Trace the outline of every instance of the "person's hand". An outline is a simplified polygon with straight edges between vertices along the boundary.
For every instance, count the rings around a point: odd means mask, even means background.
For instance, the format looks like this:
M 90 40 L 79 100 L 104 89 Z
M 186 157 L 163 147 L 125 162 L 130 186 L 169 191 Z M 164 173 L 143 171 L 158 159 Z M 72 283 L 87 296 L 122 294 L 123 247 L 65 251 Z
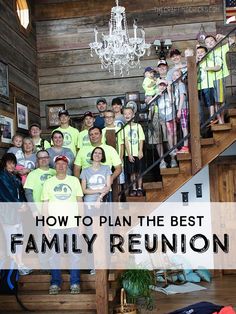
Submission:
M 135 160 L 134 156 L 130 155 L 129 154 L 128 158 L 131 163 L 134 163 L 135 161 Z
M 143 158 L 143 152 L 141 151 L 139 151 L 138 156 L 139 160 Z
M 181 110 L 178 110 L 177 115 L 177 119 L 180 120 L 181 116 Z
M 216 34 L 216 36 L 215 37 L 217 41 L 218 41 L 222 40 L 225 36 L 222 34 Z

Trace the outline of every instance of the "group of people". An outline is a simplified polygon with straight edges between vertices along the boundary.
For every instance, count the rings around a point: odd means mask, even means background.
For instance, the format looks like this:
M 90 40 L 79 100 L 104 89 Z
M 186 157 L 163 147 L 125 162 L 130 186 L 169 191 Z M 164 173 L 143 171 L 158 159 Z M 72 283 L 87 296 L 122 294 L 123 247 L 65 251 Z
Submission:
M 134 109 L 128 106 L 122 107 L 122 102 L 120 98 L 114 98 L 108 110 L 106 98 L 99 98 L 96 103 L 98 112 L 96 116 L 90 111 L 84 112 L 82 128 L 80 132 L 70 125 L 70 116 L 68 110 L 60 110 L 59 115 L 60 126 L 51 133 L 51 143 L 41 138 L 41 127 L 36 122 L 29 127 L 29 136 L 24 138 L 18 134 L 14 135 L 12 141 L 13 145 L 2 158 L 0 168 L 0 202 L 10 202 L 19 203 L 18 210 L 9 212 L 9 207 L 2 207 L 0 211 L 1 223 L 6 240 L 7 248 L 10 249 L 10 233 L 22 233 L 22 214 L 26 209 L 24 202 L 44 203 L 42 207 L 38 206 L 33 207 L 32 213 L 33 217 L 50 214 L 50 202 L 56 201 L 85 202 L 108 202 L 112 201 L 111 187 L 116 177 L 121 185 L 129 179 L 132 185 L 129 192 L 130 196 L 144 196 L 141 174 L 143 167 L 143 149 L 145 140 L 150 144 L 155 144 L 160 158 L 164 155 L 163 143 L 167 142 L 170 148 L 177 144 L 176 124 L 179 120 L 185 140 L 179 152 L 184 153 L 189 152 L 188 136 L 188 98 L 183 75 L 187 70 L 186 62 L 182 61 L 181 52 L 177 49 L 170 51 L 170 58 L 175 66 L 169 69 L 166 60 L 159 60 L 156 69 L 149 67 L 145 69 L 143 85 L 145 92 L 145 101 L 150 104 L 149 113 L 152 126 L 148 132 L 148 138 L 145 137 L 142 125 L 134 120 L 135 114 Z M 199 64 L 198 82 L 199 96 L 209 110 L 211 117 L 217 111 L 218 105 L 224 103 L 223 86 L 224 80 L 228 73 L 226 61 L 226 54 L 230 46 L 227 42 L 217 50 L 204 57 L 208 50 L 214 47 L 218 41 L 212 36 L 207 36 L 205 40 L 206 46 L 199 45 L 196 50 L 197 60 Z M 59 267 L 51 270 L 52 279 L 49 294 L 55 294 L 59 293 L 61 282 L 61 272 Z M 80 274 L 78 269 L 71 267 L 71 293 L 80 293 Z M 14 257 L 21 275 L 25 275 L 31 272 L 22 262 L 22 252 L 20 247 Z M 116 133 L 116 148 L 107 144 L 107 135 L 111 131 Z M 171 153 L 171 167 L 177 167 L 175 149 Z M 213 123 L 224 123 L 222 112 Z M 163 158 L 159 167 L 164 169 L 167 165 Z M 74 225 L 67 232 L 73 232 Z M 51 230 L 44 230 L 48 235 Z M 55 229 L 58 234 L 62 231 Z M 53 260 L 54 265 L 59 261 Z
M 184 139 L 183 144 L 177 153 L 189 153 L 189 147 L 188 137 L 189 127 L 189 117 L 188 98 L 186 84 L 187 62 L 186 57 L 195 53 L 190 49 L 185 50 L 185 58 L 182 58 L 181 53 L 177 48 L 170 51 L 170 56 L 173 66 L 169 68 L 166 60 L 159 60 L 156 67 L 146 67 L 144 73 L 143 88 L 145 92 L 145 102 L 150 105 L 150 111 L 152 126 L 148 134 L 148 143 L 157 145 L 156 146 L 159 157 L 163 157 L 163 143 L 167 141 L 169 149 L 177 144 L 177 124 L 178 122 Z M 217 45 L 223 39 L 223 35 L 218 34 L 216 37 L 209 35 L 205 37 L 205 44 L 198 44 L 196 47 L 196 60 L 198 64 L 198 80 L 199 102 L 199 114 L 201 126 L 205 122 L 204 108 L 208 108 L 209 114 L 212 118 L 209 125 L 217 123 L 221 124 L 224 123 L 224 110 L 218 113 L 219 108 L 225 104 L 225 80 L 229 74 L 226 59 L 226 55 L 234 41 L 231 37 Z M 170 167 L 176 167 L 177 163 L 175 157 L 177 150 L 175 149 L 170 153 L 171 159 Z M 163 158 L 160 164 L 160 168 L 166 168 L 167 164 Z

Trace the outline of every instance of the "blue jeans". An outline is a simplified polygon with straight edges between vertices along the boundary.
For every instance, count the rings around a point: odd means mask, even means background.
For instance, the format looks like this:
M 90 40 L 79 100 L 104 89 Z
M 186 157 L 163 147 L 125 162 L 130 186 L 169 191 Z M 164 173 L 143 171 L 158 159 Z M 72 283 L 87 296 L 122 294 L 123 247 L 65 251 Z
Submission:
M 51 285 L 55 285 L 60 286 L 62 282 L 62 279 L 60 267 L 60 255 L 59 255 L 54 252 L 51 258 L 50 257 L 51 275 Z M 78 265 L 79 257 L 75 255 L 70 253 L 70 283 L 71 285 L 80 283 L 80 270 L 78 269 Z M 76 228 L 68 228 L 66 229 L 52 229 L 50 230 L 52 234 L 56 234 L 59 236 L 59 240 L 62 244 L 61 240 L 62 241 L 63 234 L 67 234 L 70 239 L 71 239 L 71 235 L 74 234 L 78 233 L 78 229 Z

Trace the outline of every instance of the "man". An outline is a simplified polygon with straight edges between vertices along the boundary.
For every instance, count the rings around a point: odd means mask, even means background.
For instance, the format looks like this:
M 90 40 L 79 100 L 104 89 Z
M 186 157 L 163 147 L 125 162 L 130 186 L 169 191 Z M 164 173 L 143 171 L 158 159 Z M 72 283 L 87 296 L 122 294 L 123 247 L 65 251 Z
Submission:
M 57 225 L 51 227 L 45 226 L 45 230 L 44 232 L 49 239 L 53 234 L 57 234 L 60 242 L 63 241 L 64 235 L 66 234 L 70 240 L 73 234 L 78 234 L 76 223 L 74 216 L 78 216 L 79 212 L 79 202 L 81 202 L 83 194 L 79 180 L 75 177 L 67 175 L 68 160 L 66 156 L 58 156 L 55 160 L 56 175 L 45 182 L 42 193 L 42 201 L 44 202 L 43 209 L 43 214 L 45 217 L 52 216 L 62 216 L 66 215 L 68 219 L 66 227 Z M 51 266 L 51 284 L 49 290 L 49 294 L 57 294 L 59 293 L 62 280 L 60 266 L 60 259 L 58 254 L 54 253 L 50 260 Z M 78 254 L 76 257 L 71 251 L 69 255 L 70 261 L 70 288 L 71 294 L 76 294 L 80 293 L 80 272 L 78 268 Z
M 75 157 L 77 152 L 79 137 L 79 131 L 75 128 L 69 125 L 70 118 L 68 110 L 60 110 L 58 114 L 60 123 L 60 127 L 53 131 L 58 130 L 62 132 L 64 136 L 63 147 L 66 147 L 71 149 Z
M 36 206 L 31 205 L 31 209 L 33 217 L 40 216 L 42 208 L 40 204 L 41 202 L 41 196 L 44 182 L 56 174 L 56 170 L 49 168 L 49 153 L 45 150 L 41 150 L 36 153 L 38 168 L 30 172 L 27 177 L 24 186 L 25 194 L 27 201 L 32 203 L 36 203 Z M 40 254 L 39 257 L 41 269 L 48 269 L 49 266 L 48 261 L 48 256 L 45 254 Z M 43 230 L 39 227 L 36 228 L 37 237 L 39 237 Z
M 46 140 L 41 138 L 41 135 L 42 131 L 40 125 L 37 123 L 33 123 L 29 128 L 29 134 L 33 141 L 37 151 L 47 149 L 51 147 L 50 143 Z
M 158 80 L 161 79 L 166 79 L 168 70 L 168 64 L 166 60 L 159 60 L 157 64 L 157 70 L 159 74 L 159 76 Z M 158 81 L 157 83 L 159 83 Z
M 99 127 L 97 128 L 103 129 L 105 126 L 104 114 L 107 108 L 107 102 L 105 98 L 99 98 L 98 100 L 97 98 L 96 105 L 98 112 L 99 110 L 99 114 L 95 119 L 94 126 Z
M 74 176 L 79 177 L 81 169 L 86 168 L 91 166 L 91 162 L 90 157 L 91 157 L 91 153 L 95 147 L 101 147 L 104 149 L 106 157 L 106 164 L 115 169 L 112 175 L 112 183 L 115 178 L 117 178 L 121 172 L 122 168 L 121 167 L 121 160 L 118 154 L 115 149 L 111 146 L 110 145 L 102 144 L 102 130 L 95 126 L 89 129 L 89 137 L 91 144 L 90 146 L 84 147 L 79 151 L 76 157 L 74 164 Z
M 42 138 L 41 137 L 42 130 L 41 129 L 40 125 L 37 123 L 33 123 L 29 128 L 29 134 L 33 141 L 37 151 L 41 150 L 42 149 L 46 149 L 50 147 L 51 147 L 50 143 L 46 140 Z

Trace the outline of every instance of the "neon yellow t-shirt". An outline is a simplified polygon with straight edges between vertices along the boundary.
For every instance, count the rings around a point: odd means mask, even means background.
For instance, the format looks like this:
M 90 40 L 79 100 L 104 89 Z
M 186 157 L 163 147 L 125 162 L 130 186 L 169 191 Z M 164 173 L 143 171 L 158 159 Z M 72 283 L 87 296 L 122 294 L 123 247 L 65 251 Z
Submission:
M 42 140 L 40 137 L 40 140 L 35 144 L 36 150 L 37 151 L 41 150 L 42 149 L 41 144 L 42 144 Z M 46 140 L 44 140 L 44 148 L 45 150 L 51 147 L 50 143 Z
M 43 170 L 39 168 L 36 169 L 29 173 L 26 179 L 24 186 L 25 189 L 31 189 L 33 192 L 33 196 L 34 202 L 40 203 L 41 201 L 41 196 L 44 182 L 56 174 L 56 173 L 55 169 L 50 168 L 47 170 Z M 41 206 L 38 206 L 40 204 L 37 204 L 38 209 L 38 210 L 41 214 Z
M 213 78 L 213 80 L 218 80 L 226 77 L 229 75 L 229 71 L 227 65 L 226 59 L 226 55 L 229 50 L 229 46 L 228 43 L 222 46 L 217 48 L 210 53 L 208 57 L 208 59 L 212 61 L 213 62 L 213 66 L 217 66 L 218 65 L 221 67 L 219 71 L 212 71 L 211 74 Z
M 77 150 L 77 149 L 79 146 L 79 131 L 75 128 L 70 126 L 67 128 L 62 128 L 60 127 L 54 130 L 53 131 L 52 133 L 57 130 L 58 131 L 62 132 L 64 136 L 63 147 L 66 147 L 71 149 L 75 157 Z
M 41 197 L 42 201 L 48 201 L 48 212 L 49 216 L 55 216 L 53 217 L 64 216 L 68 216 L 68 222 L 66 226 L 60 226 L 57 224 L 49 228 L 69 228 L 77 226 L 77 222 L 74 216 L 78 216 L 79 210 L 77 201 L 77 197 L 82 197 L 83 194 L 79 179 L 73 176 L 67 175 L 64 180 L 59 180 L 56 176 L 52 177 L 46 181 L 43 186 L 42 195 Z
M 91 143 L 89 138 L 88 131 L 89 130 L 85 129 L 79 133 L 79 135 L 78 148 L 80 149 L 85 146 L 91 146 Z
M 87 147 L 83 147 L 78 153 L 75 160 L 74 164 L 81 167 L 83 169 L 91 166 L 92 163 L 91 158 L 91 154 L 94 148 L 98 146 L 89 146 Z M 119 165 L 121 165 L 121 160 L 117 152 L 112 146 L 104 144 L 101 144 L 99 147 L 103 148 L 105 152 L 106 160 L 106 162 L 102 164 L 107 165 L 115 167 Z
M 142 86 L 145 92 L 145 96 L 154 96 L 157 92 L 157 88 L 155 80 L 147 77 L 145 77 L 143 81 Z
M 213 88 L 214 85 L 213 84 L 214 81 L 212 73 L 214 72 L 210 71 L 206 71 L 205 68 L 208 67 L 212 67 L 214 66 L 213 62 L 209 59 L 207 57 L 207 59 L 200 63 L 198 67 L 198 90 L 206 89 L 209 88 Z
M 142 126 L 140 124 L 136 123 L 131 123 L 131 125 L 129 124 L 126 125 L 124 129 L 124 131 L 122 135 L 122 138 L 125 139 L 125 142 L 129 147 L 130 152 L 132 156 L 138 157 L 138 156 L 140 141 L 145 141 L 145 137 Z M 125 149 L 125 153 L 127 157 L 128 156 L 127 149 Z

